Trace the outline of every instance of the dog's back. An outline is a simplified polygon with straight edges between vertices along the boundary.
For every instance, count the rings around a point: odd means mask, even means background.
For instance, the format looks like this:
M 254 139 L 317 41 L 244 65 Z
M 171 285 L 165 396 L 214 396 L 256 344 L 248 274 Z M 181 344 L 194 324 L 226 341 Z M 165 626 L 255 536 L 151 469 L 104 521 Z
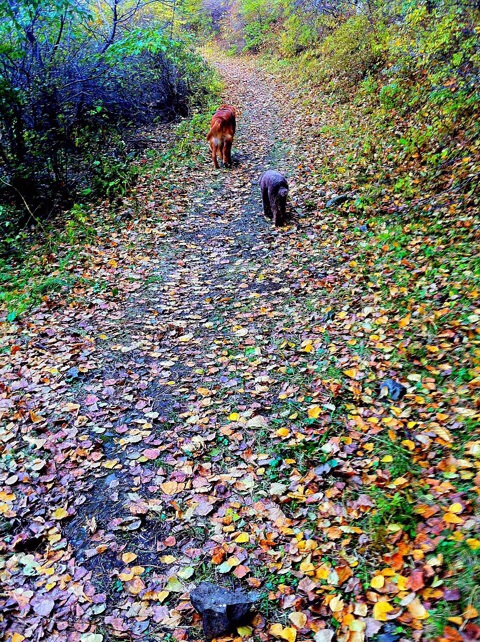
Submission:
M 215 113 L 212 118 L 210 130 L 207 136 L 207 140 L 209 141 L 214 137 L 224 137 L 228 136 L 233 138 L 236 128 L 236 112 L 234 107 L 227 105 L 222 105 Z
M 217 153 L 220 152 L 226 165 L 231 165 L 231 159 L 230 154 L 234 136 L 236 129 L 236 111 L 234 107 L 229 105 L 221 105 L 212 117 L 210 130 L 207 136 L 207 140 L 210 144 L 214 165 L 218 168 Z

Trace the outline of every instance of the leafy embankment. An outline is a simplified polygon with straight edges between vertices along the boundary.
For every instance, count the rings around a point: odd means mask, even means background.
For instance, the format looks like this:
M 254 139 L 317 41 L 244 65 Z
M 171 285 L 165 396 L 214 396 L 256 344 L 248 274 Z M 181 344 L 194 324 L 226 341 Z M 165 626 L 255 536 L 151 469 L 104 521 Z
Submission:
M 130 151 L 122 161 L 118 160 L 113 142 L 100 151 L 96 149 L 96 141 L 88 138 L 88 129 L 82 144 L 91 143 L 87 150 L 93 172 L 92 184 L 83 195 L 77 194 L 77 203 L 63 211 L 56 211 L 44 221 L 37 219 L 34 225 L 15 230 L 18 219 L 11 209 L 5 207 L 5 234 L 0 240 L 0 318 L 13 322 L 34 306 L 61 295 L 68 300 L 74 290 L 91 285 L 98 291 L 103 291 L 108 285 L 100 279 L 91 279 L 71 272 L 71 264 L 78 255 L 79 249 L 94 243 L 106 225 L 112 234 L 121 229 L 138 215 L 142 208 L 143 195 L 140 186 L 146 174 L 156 173 L 168 186 L 170 169 L 179 162 L 188 165 L 203 147 L 204 132 L 210 119 L 210 113 L 218 102 L 221 82 L 212 69 L 199 62 L 201 58 L 193 51 L 183 51 L 181 43 L 169 41 L 178 66 L 182 64 L 192 92 L 188 97 L 188 116 L 168 124 L 155 123 L 124 127 L 118 122 L 119 131 L 110 124 L 109 135 L 119 137 L 122 131 L 138 143 L 137 149 Z M 117 158 L 112 164 L 112 155 Z
M 295 87 L 294 109 L 302 150 L 295 173 L 296 183 L 324 241 L 325 250 L 337 264 L 334 277 L 328 272 L 311 305 L 335 316 L 328 326 L 317 329 L 331 345 L 327 351 L 330 368 L 323 367 L 323 385 L 332 390 L 340 424 L 349 428 L 344 439 L 355 444 L 361 435 L 371 435 L 363 450 L 365 460 L 351 474 L 359 473 L 376 507 L 364 523 L 359 509 L 358 524 L 374 541 L 356 549 L 365 564 L 366 582 L 376 564 L 378 576 L 370 581 L 385 608 L 384 618 L 407 622 L 389 608 L 409 603 L 409 591 L 414 590 L 430 614 L 410 609 L 411 623 L 420 635 L 421 620 L 428 617 L 426 639 L 474 639 L 479 630 L 471 623 L 478 615 L 479 541 L 472 537 L 476 522 L 468 515 L 476 504 L 479 490 L 478 393 L 479 287 L 478 224 L 480 161 L 479 126 L 479 13 L 472 5 L 444 2 L 430 13 L 427 6 L 403 7 L 394 3 L 380 3 L 375 10 L 351 15 L 347 10 L 334 20 L 307 8 L 285 11 L 285 3 L 273 3 L 267 7 L 245 1 L 235 5 L 244 23 L 241 36 L 224 26 L 223 36 L 245 49 L 264 51 L 263 61 Z M 379 381 L 393 375 L 409 386 L 408 403 L 387 408 L 374 401 Z M 332 193 L 349 196 L 344 203 L 325 209 L 325 202 Z M 346 604 L 334 609 L 337 620 L 345 624 L 351 616 Z M 299 248 L 301 264 L 308 263 L 310 250 Z

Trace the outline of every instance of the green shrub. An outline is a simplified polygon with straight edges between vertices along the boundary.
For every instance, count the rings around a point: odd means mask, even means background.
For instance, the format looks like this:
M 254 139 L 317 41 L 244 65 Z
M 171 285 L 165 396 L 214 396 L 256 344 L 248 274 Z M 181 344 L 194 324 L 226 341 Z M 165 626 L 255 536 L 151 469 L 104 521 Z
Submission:
M 324 75 L 334 79 L 337 84 L 344 83 L 351 85 L 358 84 L 368 73 L 374 73 L 385 59 L 385 41 L 386 35 L 384 27 L 381 23 L 373 25 L 369 16 L 361 14 L 349 18 L 329 35 L 325 39 L 321 45 L 320 51 L 324 58 L 323 63 Z

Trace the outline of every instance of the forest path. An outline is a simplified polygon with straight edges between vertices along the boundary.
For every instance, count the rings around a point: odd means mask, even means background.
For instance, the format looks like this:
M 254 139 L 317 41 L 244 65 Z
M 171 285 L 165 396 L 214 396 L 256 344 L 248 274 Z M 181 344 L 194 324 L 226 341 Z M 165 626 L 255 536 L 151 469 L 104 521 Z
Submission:
M 137 190 L 114 209 L 109 202 L 84 215 L 97 233 L 56 255 L 46 256 L 53 280 L 72 284 L 62 294 L 46 294 L 42 305 L 7 327 L 0 363 L 0 632 L 8 641 L 109 642 L 118 639 L 150 641 L 201 640 L 200 619 L 189 602 L 190 590 L 203 580 L 261 590 L 252 627 L 239 630 L 244 639 L 331 642 L 401 642 L 440 639 L 443 614 L 456 613 L 464 641 L 478 638 L 472 599 L 478 584 L 473 493 L 478 492 L 478 442 L 470 441 L 478 411 L 468 399 L 478 382 L 467 383 L 467 336 L 473 350 L 478 313 L 455 317 L 461 286 L 450 284 L 450 274 L 463 283 L 463 263 L 435 276 L 428 295 L 431 247 L 438 247 L 437 225 L 445 225 L 405 203 L 394 217 L 386 199 L 365 208 L 361 198 L 326 207 L 333 193 L 360 190 L 371 168 L 353 185 L 331 159 L 341 153 L 348 164 L 355 155 L 342 137 L 335 105 L 320 101 L 308 82 L 291 89 L 247 59 L 232 59 L 216 53 L 210 58 L 225 79 L 225 100 L 239 109 L 233 168 L 214 171 L 204 139 L 197 158 L 170 143 L 183 130 L 165 127 L 146 133 L 160 148 L 145 150 Z M 258 178 L 270 166 L 286 172 L 290 185 L 290 206 L 298 220 L 279 230 L 263 218 Z M 401 380 L 405 397 L 385 399 L 383 381 Z M 444 245 L 457 255 L 456 237 L 448 236 Z M 465 289 L 473 302 L 478 292 Z

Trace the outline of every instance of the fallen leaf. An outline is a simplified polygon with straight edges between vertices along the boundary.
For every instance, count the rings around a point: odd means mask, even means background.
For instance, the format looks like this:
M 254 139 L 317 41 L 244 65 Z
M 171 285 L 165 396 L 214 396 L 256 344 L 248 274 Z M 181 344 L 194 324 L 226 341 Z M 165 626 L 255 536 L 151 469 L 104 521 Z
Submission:
M 373 611 L 373 616 L 375 620 L 380 621 L 387 621 L 387 614 L 395 609 L 387 602 L 383 601 L 378 601 L 380 602 L 375 603 Z

